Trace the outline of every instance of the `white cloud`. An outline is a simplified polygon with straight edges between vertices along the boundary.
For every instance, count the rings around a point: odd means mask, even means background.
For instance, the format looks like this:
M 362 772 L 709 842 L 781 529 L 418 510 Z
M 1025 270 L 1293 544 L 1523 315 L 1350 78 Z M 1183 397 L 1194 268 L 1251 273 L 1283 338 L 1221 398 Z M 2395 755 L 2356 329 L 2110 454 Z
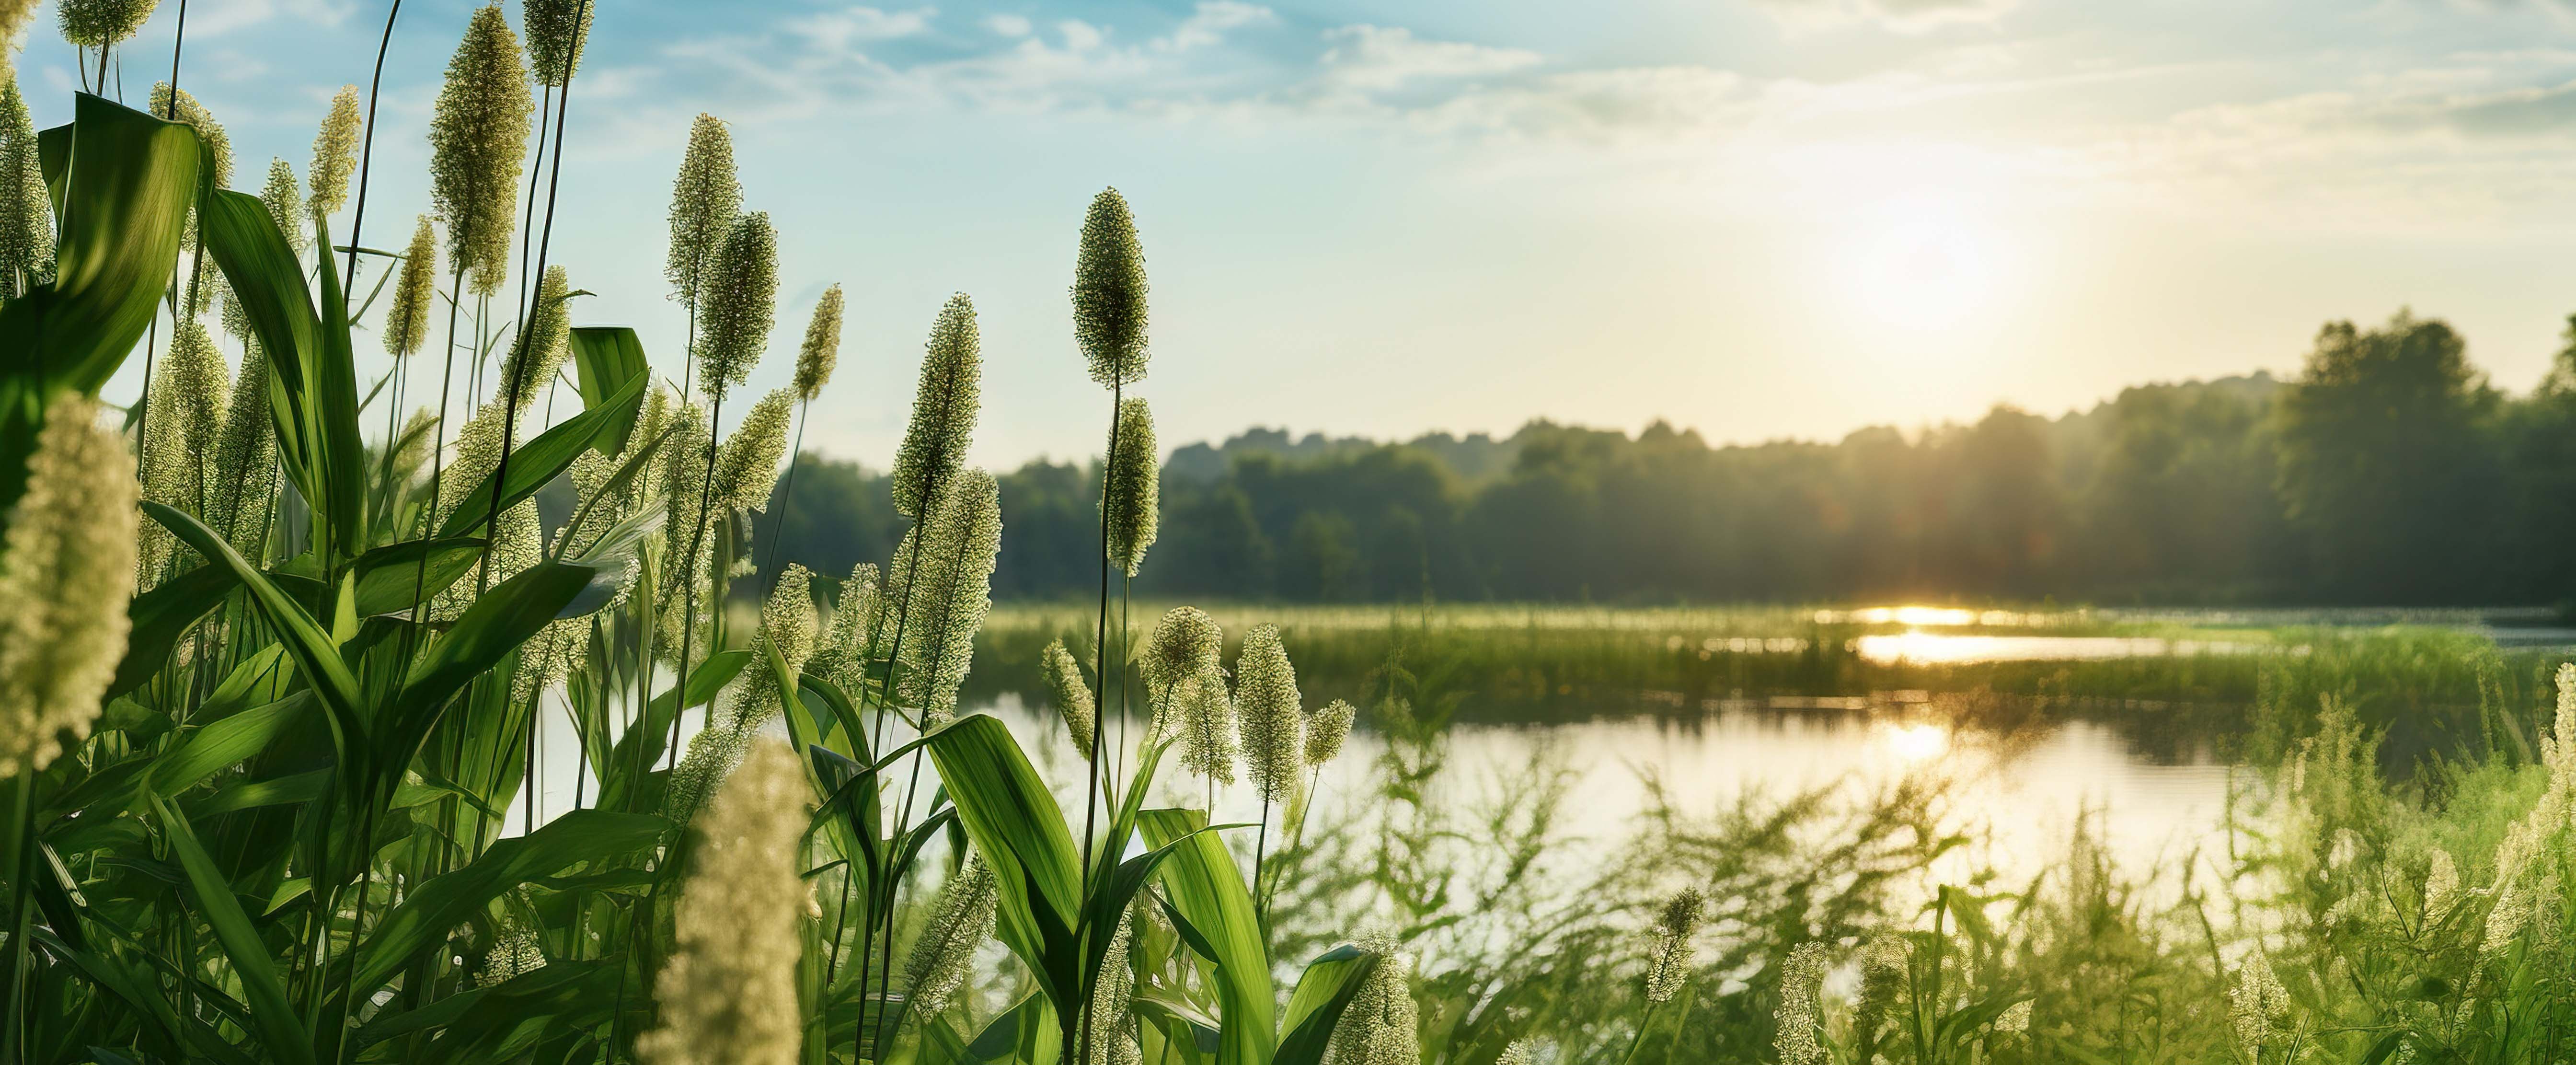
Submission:
M 917 35 L 927 30 L 937 10 L 931 6 L 892 12 L 870 6 L 854 6 L 839 11 L 829 12 L 790 22 L 791 29 L 828 49 L 839 51 L 866 42 L 897 39 Z
M 1330 79 L 1349 88 L 1362 91 L 1394 90 L 1414 81 L 1467 78 L 1507 73 L 1535 66 L 1543 60 L 1539 54 L 1522 49 L 1500 48 L 1464 42 L 1422 40 L 1405 28 L 1356 24 L 1326 31 L 1323 38 L 1333 43 L 1320 59 Z
M 355 0 L 233 0 L 201 14 L 193 13 L 186 27 L 190 35 L 211 37 L 224 35 L 262 24 L 281 14 L 290 15 L 298 21 L 336 27 L 355 11 Z
M 1099 28 L 1077 19 L 1069 19 L 1059 22 L 1057 27 L 1066 47 L 1075 52 L 1087 51 L 1099 47 L 1105 38 L 1104 32 Z
M 1793 30 L 1835 29 L 1860 23 L 1906 32 L 1917 32 L 1949 24 L 1992 22 L 2016 5 L 2017 0 L 1754 0 L 1755 4 L 1786 28 Z
M 1152 45 L 1157 49 L 1176 52 L 1220 44 L 1227 31 L 1250 25 L 1275 22 L 1277 17 L 1270 8 L 1237 0 L 1201 0 L 1190 17 L 1184 20 L 1169 36 L 1155 40 Z
M 986 16 L 981 22 L 983 26 L 994 33 L 1004 37 L 1017 38 L 1025 37 L 1033 32 L 1033 24 L 1028 17 L 1014 14 L 998 13 Z

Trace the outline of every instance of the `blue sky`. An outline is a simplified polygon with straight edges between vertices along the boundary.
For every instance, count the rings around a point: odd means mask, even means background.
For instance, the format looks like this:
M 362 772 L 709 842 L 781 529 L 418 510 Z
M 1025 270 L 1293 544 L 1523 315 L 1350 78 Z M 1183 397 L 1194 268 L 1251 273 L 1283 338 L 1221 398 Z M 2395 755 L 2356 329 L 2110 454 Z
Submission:
M 607 1 L 574 93 L 554 257 L 589 291 L 576 321 L 633 323 L 674 372 L 683 321 L 660 276 L 670 178 L 691 116 L 705 110 L 733 124 L 749 207 L 769 211 L 782 233 L 779 333 L 753 389 L 782 384 L 813 299 L 835 280 L 851 294 L 843 366 L 807 435 L 808 446 L 881 465 L 900 431 L 922 335 L 948 292 L 972 293 L 982 313 L 989 380 L 980 462 L 1095 452 L 1106 410 L 1072 346 L 1065 292 L 1084 203 L 1112 183 L 1134 202 L 1154 281 L 1152 398 L 1168 444 L 1262 425 L 1373 435 L 1509 429 L 1537 416 L 1631 429 L 1661 417 L 1723 440 L 1835 437 L 1861 424 L 1972 418 L 1999 400 L 2053 413 L 2149 380 L 2292 368 L 2321 321 L 2382 319 L 2403 305 L 2454 321 L 2500 386 L 2525 389 L 2545 370 L 2576 287 L 2576 9 L 2552 0 L 2166 0 L 1619 0 L 1592 4 L 1188 2 L 888 5 Z M 272 154 L 302 167 L 330 91 L 365 79 L 385 7 L 340 0 L 195 0 L 182 79 L 231 129 L 251 188 Z M 425 203 L 426 115 L 470 3 L 407 2 L 385 79 L 367 242 L 394 242 Z M 18 62 L 42 122 L 65 117 L 75 73 L 46 13 Z M 129 100 L 166 74 L 176 0 L 165 0 L 119 71 Z

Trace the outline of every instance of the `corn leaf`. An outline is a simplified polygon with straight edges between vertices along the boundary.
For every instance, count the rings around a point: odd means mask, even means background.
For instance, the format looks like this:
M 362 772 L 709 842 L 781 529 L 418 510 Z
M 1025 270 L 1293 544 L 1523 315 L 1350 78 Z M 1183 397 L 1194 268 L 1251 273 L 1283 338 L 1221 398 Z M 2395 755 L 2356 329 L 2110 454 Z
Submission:
M 228 959 L 244 992 L 256 1032 L 269 1054 L 280 1061 L 300 1063 L 314 1060 L 305 1031 L 292 1010 L 268 948 L 235 897 L 231 887 L 183 817 L 165 801 L 155 797 L 153 801 L 172 851 L 185 875 L 182 887 L 196 913 L 205 920 Z
M 569 469 L 574 461 L 620 421 L 630 427 L 644 395 L 646 381 L 638 377 L 605 403 L 561 423 L 511 451 L 507 470 L 495 469 L 459 499 L 470 501 L 452 511 L 440 527 L 442 537 L 471 536 L 487 526 L 490 515 L 505 512 Z M 494 506 L 495 481 L 506 472 L 507 479 Z
M 448 931 L 470 919 L 504 891 L 575 865 L 643 858 L 665 838 L 671 823 L 654 815 L 586 809 L 570 812 L 526 835 L 500 840 L 464 868 L 427 880 L 388 915 L 359 951 L 365 966 L 358 970 L 356 988 L 362 996 L 380 987 L 411 962 L 420 950 L 443 947 Z
M 1271 1060 L 1275 999 L 1264 933 L 1242 873 L 1218 834 L 1201 831 L 1206 814 L 1191 809 L 1144 810 L 1137 822 L 1148 846 L 1173 850 L 1156 873 L 1169 902 L 1208 942 L 1194 945 L 1211 962 L 1221 1004 L 1220 1017 L 1225 1038 L 1218 1060 L 1224 1065 L 1260 1065 Z
M 1381 962 L 1381 957 L 1346 943 L 1316 958 L 1301 975 L 1284 1014 L 1285 1026 L 1273 1061 L 1274 1065 L 1321 1065 L 1334 1031 L 1350 1002 Z

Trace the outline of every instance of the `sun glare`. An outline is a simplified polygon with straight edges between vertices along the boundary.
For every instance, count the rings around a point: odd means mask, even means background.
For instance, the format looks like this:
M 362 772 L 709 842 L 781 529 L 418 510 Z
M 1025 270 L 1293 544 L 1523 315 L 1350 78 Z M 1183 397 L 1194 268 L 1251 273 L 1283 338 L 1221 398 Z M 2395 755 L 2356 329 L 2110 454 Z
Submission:
M 1856 309 L 1890 324 L 1916 328 L 1947 328 L 1978 313 L 1991 303 L 1996 284 L 1998 250 L 1992 232 L 1958 202 L 1935 193 L 1915 191 L 1872 205 L 1860 212 L 1858 227 L 1846 251 L 1847 298 Z

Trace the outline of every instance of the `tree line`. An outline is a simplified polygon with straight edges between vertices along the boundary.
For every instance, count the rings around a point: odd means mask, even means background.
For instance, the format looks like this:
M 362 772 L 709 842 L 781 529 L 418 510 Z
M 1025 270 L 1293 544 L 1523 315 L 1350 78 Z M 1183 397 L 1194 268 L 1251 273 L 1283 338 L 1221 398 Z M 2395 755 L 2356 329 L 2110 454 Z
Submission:
M 2576 597 L 2576 557 L 2558 542 L 2576 522 L 2576 315 L 2553 370 L 2530 395 L 2506 396 L 2469 362 L 2461 336 L 2444 322 L 2401 312 L 2375 329 L 2337 321 L 2322 327 L 2294 380 L 2255 375 L 2132 387 L 2088 410 L 2050 418 L 2001 404 L 1972 424 L 1862 428 L 1833 443 L 1795 441 L 1719 446 L 1660 421 L 1635 434 L 1534 420 L 1509 436 L 1432 434 L 1397 443 L 1256 429 L 1221 443 L 1181 446 L 1163 465 L 1161 538 L 1136 594 L 1321 602 L 1548 600 L 1630 603 L 1928 598 L 2157 603 L 2554 603 Z M 1008 532 L 994 583 L 997 598 L 1031 600 L 1097 594 L 1098 475 L 1091 467 L 1038 459 L 998 478 Z M 779 557 L 831 574 L 888 553 L 901 533 L 882 473 L 807 453 L 766 519 L 782 522 Z

